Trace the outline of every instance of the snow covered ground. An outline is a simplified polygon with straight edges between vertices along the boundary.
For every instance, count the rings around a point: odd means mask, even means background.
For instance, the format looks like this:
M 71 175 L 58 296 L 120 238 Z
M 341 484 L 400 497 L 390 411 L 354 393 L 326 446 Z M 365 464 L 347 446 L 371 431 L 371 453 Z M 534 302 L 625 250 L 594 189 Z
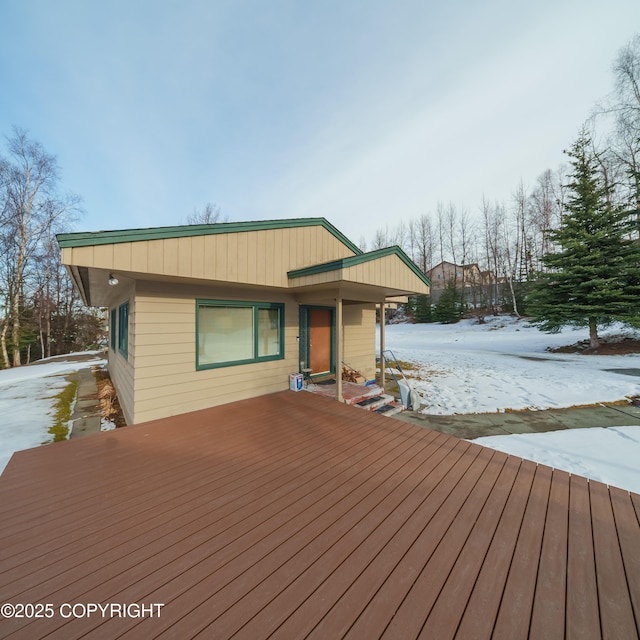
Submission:
M 542 433 L 502 436 L 492 436 L 477 438 L 473 442 L 530 460 L 635 492 L 640 494 L 640 426 L 627 426 L 623 427 L 576 429 Z
M 600 356 L 549 353 L 546 348 L 572 344 L 588 337 L 586 330 L 566 330 L 558 334 L 545 334 L 524 321 L 498 317 L 488 319 L 484 326 L 467 319 L 455 325 L 422 324 L 418 325 L 403 324 L 387 326 L 386 343 L 398 359 L 413 364 L 405 372 L 427 406 L 422 412 L 429 414 L 444 414 L 493 412 L 511 409 L 546 409 L 614 401 L 640 395 L 640 378 L 611 371 L 615 369 L 640 369 L 640 355 Z M 478 438 L 474 442 L 541 463 L 640 493 L 640 426 L 578 429 L 546 433 Z M 620 327 L 614 327 L 602 334 L 620 333 Z
M 78 362 L 52 361 L 39 364 L 0 371 L 0 472 L 4 469 L 13 452 L 51 442 L 54 437 L 47 432 L 53 423 L 54 409 L 58 394 L 69 384 L 64 377 L 81 368 L 104 364 L 103 360 L 94 359 L 86 362 Z
M 587 330 L 567 330 L 557 334 L 546 334 L 524 321 L 515 321 L 508 317 L 492 317 L 482 326 L 468 319 L 453 325 L 425 324 L 408 324 L 390 325 L 386 330 L 386 344 L 399 359 L 413 364 L 416 369 L 404 371 L 412 377 L 411 384 L 420 394 L 426 407 L 423 413 L 434 414 L 477 413 L 503 411 L 507 409 L 546 409 L 619 400 L 629 396 L 640 395 L 640 378 L 607 370 L 640 368 L 640 355 L 601 356 L 549 353 L 545 348 L 571 344 L 588 337 Z M 620 327 L 608 331 L 619 333 Z

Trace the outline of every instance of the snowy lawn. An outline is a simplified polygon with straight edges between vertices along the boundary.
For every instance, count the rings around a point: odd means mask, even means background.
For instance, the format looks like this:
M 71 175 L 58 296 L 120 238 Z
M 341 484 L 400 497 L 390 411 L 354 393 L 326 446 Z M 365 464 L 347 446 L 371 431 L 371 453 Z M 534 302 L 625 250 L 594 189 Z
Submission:
M 572 344 L 589 336 L 587 330 L 568 330 L 558 334 L 546 334 L 524 321 L 516 321 L 508 317 L 492 317 L 482 326 L 468 319 L 453 325 L 425 324 L 407 324 L 391 325 L 386 328 L 386 343 L 399 360 L 411 363 L 415 368 L 405 371 L 413 387 L 419 392 L 426 407 L 422 412 L 430 414 L 480 413 L 502 411 L 509 409 L 543 409 L 615 401 L 640 394 L 640 378 L 609 371 L 608 369 L 640 369 L 640 355 L 595 356 L 589 355 L 549 353 L 545 348 Z M 618 326 L 607 333 L 621 332 Z
M 483 326 L 467 319 L 455 325 L 419 324 L 390 325 L 386 330 L 387 344 L 398 359 L 412 364 L 405 372 L 411 384 L 422 396 L 426 414 L 444 414 L 494 412 L 510 409 L 546 409 L 615 401 L 640 395 L 640 378 L 610 371 L 614 369 L 640 369 L 640 354 L 601 356 L 549 353 L 546 348 L 572 344 L 588 337 L 586 330 L 567 330 L 559 334 L 544 334 L 525 322 L 500 317 L 490 318 Z M 640 493 L 640 426 L 565 430 L 547 433 L 477 438 L 474 442 L 563 470 Z M 620 326 L 603 333 L 620 333 Z
M 0 472 L 4 469 L 13 452 L 51 442 L 54 436 L 47 432 L 54 422 L 55 406 L 58 394 L 70 383 L 64 377 L 81 368 L 104 364 L 104 360 L 95 359 L 85 362 L 75 362 L 53 361 L 35 365 L 0 371 Z

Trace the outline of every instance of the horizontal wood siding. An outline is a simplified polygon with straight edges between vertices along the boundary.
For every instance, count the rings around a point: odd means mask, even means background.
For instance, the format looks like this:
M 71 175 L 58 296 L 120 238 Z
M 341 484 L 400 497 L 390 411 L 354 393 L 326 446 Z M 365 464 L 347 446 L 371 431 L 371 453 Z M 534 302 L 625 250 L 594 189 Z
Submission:
M 136 328 L 135 419 L 137 423 L 288 389 L 288 374 L 298 371 L 298 306 L 291 296 L 276 295 L 260 289 L 243 291 L 209 287 L 181 286 L 146 282 L 139 284 L 136 302 Z M 281 302 L 285 302 L 285 359 L 196 371 L 196 298 Z
M 357 370 L 368 380 L 375 378 L 375 341 L 376 313 L 374 305 L 344 305 L 343 310 L 343 321 L 344 325 L 343 344 L 344 362 L 349 366 Z
M 315 264 L 352 256 L 353 252 L 343 243 L 321 226 L 256 231 L 133 242 L 118 244 L 68 248 L 63 249 L 63 263 L 108 270 L 205 279 L 266 286 L 288 287 L 287 272 Z

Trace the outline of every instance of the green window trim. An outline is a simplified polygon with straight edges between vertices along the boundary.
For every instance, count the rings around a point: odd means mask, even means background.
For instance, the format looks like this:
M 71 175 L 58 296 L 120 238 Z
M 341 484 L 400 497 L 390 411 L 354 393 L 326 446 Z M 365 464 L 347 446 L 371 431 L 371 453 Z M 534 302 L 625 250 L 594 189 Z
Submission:
M 128 338 L 129 316 L 129 303 L 128 301 L 118 306 L 118 351 L 124 358 L 128 358 Z
M 116 349 L 117 343 L 117 311 L 115 307 L 110 311 L 110 346 L 113 351 L 117 350 Z
M 195 339 L 196 367 L 197 371 L 279 360 L 284 359 L 285 355 L 284 336 L 285 314 L 285 305 L 280 303 L 227 300 L 196 299 L 196 331 Z M 251 309 L 252 317 L 252 357 L 216 362 L 202 362 L 201 349 L 202 348 L 200 330 L 201 321 L 200 312 L 201 308 L 224 308 L 229 307 L 237 309 Z M 262 310 L 278 310 L 278 353 L 270 355 L 256 355 L 260 353 L 259 315 Z

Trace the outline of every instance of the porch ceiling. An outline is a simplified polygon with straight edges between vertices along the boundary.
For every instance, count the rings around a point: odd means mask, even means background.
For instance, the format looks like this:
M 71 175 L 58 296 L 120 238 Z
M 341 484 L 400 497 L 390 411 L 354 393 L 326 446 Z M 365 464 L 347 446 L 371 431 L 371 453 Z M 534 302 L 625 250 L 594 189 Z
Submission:
M 290 291 L 294 292 L 296 300 L 301 303 L 310 303 L 324 300 L 333 301 L 340 296 L 345 304 L 354 303 L 380 303 L 392 299 L 396 302 L 404 300 L 415 292 L 401 290 L 388 287 L 357 283 L 344 280 L 338 280 L 333 282 L 295 287 L 291 287 Z

